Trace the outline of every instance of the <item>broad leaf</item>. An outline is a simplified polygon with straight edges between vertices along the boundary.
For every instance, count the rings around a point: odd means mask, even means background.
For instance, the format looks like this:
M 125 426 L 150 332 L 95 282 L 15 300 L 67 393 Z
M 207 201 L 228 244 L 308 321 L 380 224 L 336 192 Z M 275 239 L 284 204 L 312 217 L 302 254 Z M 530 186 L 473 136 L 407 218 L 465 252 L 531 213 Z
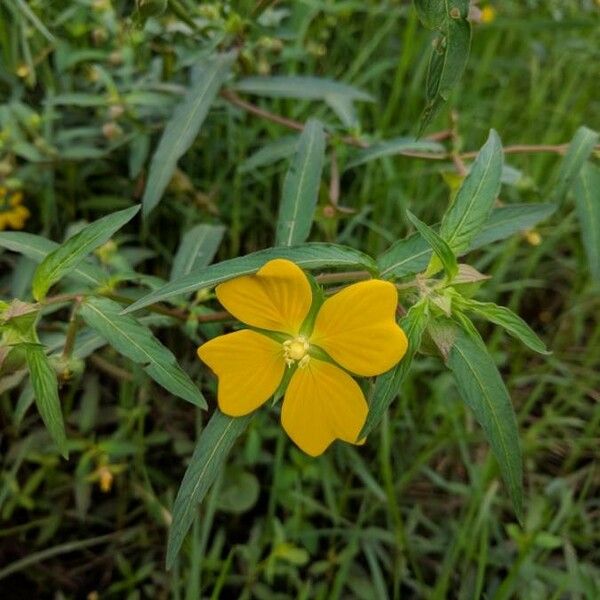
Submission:
M 174 172 L 178 161 L 194 142 L 207 115 L 236 57 L 236 53 L 231 52 L 219 55 L 212 59 L 203 61 L 203 67 L 196 81 L 189 90 L 181 103 L 175 109 L 165 128 L 158 146 L 152 158 L 142 203 L 144 216 L 148 215 L 159 202 Z
M 456 257 L 448 244 L 431 228 L 420 220 L 408 210 L 407 215 L 422 237 L 426 240 L 443 267 L 448 279 L 452 280 L 458 272 L 458 265 Z
M 582 125 L 577 131 L 574 137 L 570 143 L 566 154 L 561 163 L 554 190 L 553 199 L 555 202 L 560 203 L 573 184 L 579 173 L 598 142 L 600 136 L 597 132 Z
M 302 243 L 306 240 L 310 232 L 317 202 L 324 160 L 325 138 L 322 124 L 317 119 L 309 119 L 300 137 L 296 152 L 284 181 L 282 199 L 280 207 L 276 231 L 276 246 L 290 246 Z
M 25 344 L 26 359 L 30 375 L 30 379 L 34 394 L 37 408 L 50 435 L 58 447 L 61 454 L 66 458 L 68 457 L 67 442 L 60 401 L 58 393 L 58 382 L 56 373 L 49 361 L 42 346 L 34 344 Z
M 446 363 L 452 372 L 462 398 L 472 411 L 483 429 L 499 464 L 500 471 L 511 495 L 516 515 L 521 522 L 523 515 L 522 458 L 516 417 L 507 391 L 499 372 L 480 337 L 474 337 L 462 329 L 457 328 L 455 338 Z
M 397 396 L 403 382 L 411 367 L 413 359 L 421 344 L 422 336 L 428 321 L 427 308 L 425 303 L 413 305 L 406 316 L 399 320 L 399 324 L 407 336 L 408 340 L 408 348 L 405 355 L 397 366 L 377 378 L 369 406 L 369 411 L 366 422 L 360 434 L 360 438 L 367 436 L 377 425 L 392 402 Z
M 74 269 L 95 249 L 105 243 L 138 212 L 140 206 L 135 206 L 106 216 L 88 225 L 78 233 L 70 238 L 45 257 L 36 269 L 32 282 L 33 296 L 38 301 L 43 299 L 51 286 Z
M 494 202 L 498 195 L 500 190 L 503 160 L 503 153 L 500 139 L 495 131 L 491 130 L 488 139 L 478 154 L 466 177 L 458 191 L 454 201 L 442 219 L 440 230 L 440 236 L 445 239 L 452 250 L 457 253 L 467 251 L 476 234 L 480 231 L 490 214 Z
M 198 510 L 198 506 L 217 477 L 222 470 L 226 459 L 235 441 L 244 430 L 251 419 L 251 415 L 237 418 L 228 417 L 217 410 L 212 416 L 206 427 L 201 433 L 189 465 L 185 474 L 173 506 L 173 518 L 169 533 L 166 561 L 167 569 L 172 567 L 188 530 Z
M 23 255 L 38 263 L 42 262 L 48 255 L 59 248 L 59 244 L 40 236 L 23 232 L 0 232 L 0 246 L 9 250 Z M 93 286 L 99 286 L 105 277 L 104 273 L 100 268 L 93 264 L 85 260 L 71 270 L 69 276 L 81 282 Z
M 99 334 L 112 346 L 119 352 L 136 363 L 142 365 L 145 371 L 159 384 L 172 393 L 202 408 L 206 408 L 206 403 L 200 391 L 194 384 L 186 373 L 181 369 L 172 353 L 156 339 L 150 330 L 131 316 L 121 314 L 123 308 L 114 301 L 104 298 L 97 298 L 89 297 L 82 303 L 79 313 L 86 323 Z
M 218 249 L 224 234 L 225 228 L 220 225 L 201 224 L 195 226 L 184 234 L 174 260 L 170 276 L 170 280 L 175 280 L 201 268 L 208 266 L 212 261 Z
M 583 242 L 589 264 L 592 277 L 596 282 L 600 284 L 600 168 L 588 162 L 583 168 L 576 181 L 575 188 L 576 209 L 580 224 Z
M 268 261 L 277 258 L 283 258 L 291 260 L 301 267 L 307 269 L 338 268 L 350 269 L 354 268 L 365 269 L 371 272 L 376 272 L 377 268 L 373 260 L 368 256 L 354 249 L 340 245 L 321 243 L 311 243 L 293 247 L 271 248 L 254 253 L 215 264 L 170 283 L 160 289 L 145 296 L 125 309 L 125 313 L 137 310 L 154 303 L 163 301 L 179 295 L 193 292 L 201 288 L 212 287 L 224 281 L 237 277 L 254 273 Z

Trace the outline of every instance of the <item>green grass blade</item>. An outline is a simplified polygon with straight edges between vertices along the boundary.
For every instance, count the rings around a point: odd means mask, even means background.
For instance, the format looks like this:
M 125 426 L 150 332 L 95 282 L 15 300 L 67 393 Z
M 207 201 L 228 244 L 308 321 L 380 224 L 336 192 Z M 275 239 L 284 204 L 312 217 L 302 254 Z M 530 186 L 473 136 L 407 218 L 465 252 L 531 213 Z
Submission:
M 222 469 L 226 459 L 235 441 L 244 430 L 252 416 L 233 418 L 216 411 L 201 434 L 175 500 L 173 508 L 173 516 L 169 534 L 166 561 L 167 568 L 171 568 L 176 558 L 188 530 L 198 509 L 198 505 L 203 499 L 212 484 Z
M 50 435 L 58 447 L 61 454 L 66 458 L 68 457 L 67 442 L 58 389 L 58 381 L 56 373 L 49 361 L 42 346 L 28 343 L 25 347 L 25 353 L 36 404 L 41 417 Z
M 300 137 L 296 152 L 284 181 L 282 199 L 280 207 L 276 231 L 276 246 L 290 246 L 302 243 L 306 240 L 310 232 L 317 202 L 324 160 L 325 142 L 325 135 L 321 122 L 315 119 L 309 119 Z
M 170 280 L 175 280 L 201 268 L 208 266 L 212 261 L 221 243 L 226 228 L 220 225 L 199 224 L 188 231 L 184 234 L 174 260 L 170 276 Z
M 203 60 L 206 64 L 196 83 L 192 85 L 182 102 L 176 108 L 163 133 L 160 141 L 151 161 L 147 183 L 142 201 L 144 218 L 148 215 L 158 204 L 174 172 L 177 162 L 193 143 L 236 57 L 236 53 L 230 52 L 219 56 L 209 61 Z
M 599 140 L 600 136 L 597 132 L 582 125 L 576 132 L 575 135 L 570 143 L 566 154 L 561 163 L 553 196 L 553 200 L 558 203 L 562 201 L 572 185 Z
M 79 313 L 85 322 L 119 352 L 136 363 L 141 364 L 150 377 L 170 392 L 202 408 L 206 408 L 206 403 L 200 391 L 194 384 L 188 375 L 181 369 L 172 353 L 164 346 L 158 340 L 149 329 L 130 316 L 121 314 L 122 307 L 114 301 L 104 298 L 97 298 L 89 297 L 81 305 Z
M 272 248 L 218 263 L 179 279 L 143 297 L 126 308 L 123 312 L 128 313 L 182 294 L 190 293 L 201 288 L 212 287 L 224 281 L 237 277 L 254 273 L 268 261 L 277 258 L 284 258 L 293 261 L 299 266 L 306 269 L 337 268 L 351 269 L 355 268 L 364 269 L 373 272 L 377 272 L 377 267 L 373 259 L 363 253 L 348 247 L 334 244 L 320 243 L 311 243 L 293 247 Z
M 600 284 L 600 168 L 588 162 L 583 168 L 579 176 L 576 180 L 574 191 L 575 191 L 576 209 L 580 224 L 582 238 L 588 261 L 592 278 Z
M 91 252 L 106 242 L 138 212 L 140 206 L 135 206 L 106 216 L 90 224 L 77 234 L 70 238 L 43 259 L 35 271 L 32 283 L 33 295 L 36 300 L 42 300 L 51 286 L 78 266 L 86 257 Z
M 474 337 L 463 329 L 457 328 L 455 338 L 447 360 L 447 365 L 452 372 L 457 386 L 464 401 L 474 413 L 475 417 L 482 427 L 499 464 L 500 471 L 507 486 L 513 502 L 515 512 L 520 522 L 523 517 L 522 459 L 516 417 L 508 393 L 496 366 L 481 339 Z

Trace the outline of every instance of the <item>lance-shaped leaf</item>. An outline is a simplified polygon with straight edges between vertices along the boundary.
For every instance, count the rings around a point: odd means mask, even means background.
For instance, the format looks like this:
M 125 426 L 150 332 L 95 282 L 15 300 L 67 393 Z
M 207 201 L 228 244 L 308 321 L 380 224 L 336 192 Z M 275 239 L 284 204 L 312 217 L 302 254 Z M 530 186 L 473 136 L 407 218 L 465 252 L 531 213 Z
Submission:
M 228 417 L 217 410 L 212 416 L 204 430 L 202 431 L 174 503 L 172 522 L 169 533 L 166 561 L 167 568 L 171 568 L 176 558 L 188 530 L 198 510 L 198 506 L 222 469 L 226 459 L 235 441 L 245 429 L 252 416 L 250 415 L 236 418 Z
M 408 348 L 405 355 L 397 366 L 377 378 L 369 406 L 369 411 L 366 422 L 361 433 L 360 438 L 367 436 L 379 422 L 392 402 L 397 396 L 403 382 L 411 367 L 413 359 L 421 344 L 422 336 L 428 322 L 427 306 L 424 302 L 413 306 L 399 322 L 408 339 Z
M 37 263 L 41 262 L 51 253 L 59 248 L 59 244 L 48 239 L 40 236 L 24 232 L 0 232 L 0 246 L 14 252 L 18 253 L 31 259 Z M 96 286 L 100 285 L 105 276 L 102 270 L 96 265 L 84 260 L 69 273 L 69 276 L 81 282 L 92 286 Z
M 448 279 L 452 280 L 458 272 L 458 265 L 456 257 L 448 244 L 431 228 L 420 220 L 413 214 L 407 210 L 407 215 L 420 234 L 427 242 L 431 247 L 436 256 L 439 260 L 443 267 Z
M 501 473 L 510 493 L 517 518 L 521 521 L 523 517 L 522 458 L 516 417 L 508 393 L 496 366 L 481 339 L 474 331 L 471 326 L 468 331 L 458 327 L 447 360 L 447 364 L 453 375 L 462 398 L 472 411 L 485 433 L 487 439 L 498 462 Z
M 106 298 L 99 298 L 89 297 L 81 305 L 79 313 L 86 323 L 99 334 L 120 353 L 135 362 L 143 366 L 144 370 L 158 383 L 173 394 L 186 400 L 202 408 L 206 408 L 206 403 L 200 391 L 187 374 L 181 369 L 172 353 L 156 339 L 150 330 L 131 316 L 121 314 L 122 308 L 119 304 Z
M 389 156 L 408 154 L 415 152 L 435 154 L 445 153 L 445 149 L 443 145 L 437 142 L 425 140 L 418 140 L 414 138 L 406 137 L 400 137 L 398 138 L 382 141 L 372 145 L 368 148 L 359 151 L 351 161 L 344 167 L 347 169 Z
M 550 354 L 543 342 L 524 320 L 506 307 L 489 302 L 482 302 L 468 298 L 458 297 L 457 300 L 460 306 L 473 313 L 493 323 L 502 327 L 512 336 L 519 340 L 532 350 L 541 354 Z
M 181 103 L 176 108 L 163 133 L 160 141 L 151 161 L 148 178 L 142 202 L 144 216 L 148 215 L 159 202 L 174 172 L 177 162 L 193 143 L 236 57 L 236 53 L 230 52 L 205 61 L 195 82 L 189 90 Z
M 442 219 L 440 230 L 440 236 L 445 239 L 452 250 L 457 253 L 466 251 L 474 238 L 489 217 L 494 202 L 500 191 L 503 160 L 503 152 L 500 138 L 495 131 L 491 129 L 488 139 L 479 152 L 465 179 L 458 191 L 454 201 Z
M 135 206 L 106 216 L 90 224 L 46 256 L 36 269 L 32 282 L 33 296 L 38 301 L 44 298 L 47 292 L 52 285 L 75 269 L 92 251 L 106 242 L 138 212 L 140 206 Z
M 178 250 L 174 260 L 170 276 L 170 280 L 175 280 L 197 270 L 207 266 L 211 263 L 217 251 L 223 237 L 225 229 L 222 225 L 199 224 L 194 227 L 185 233 L 182 239 Z
M 375 273 L 377 269 L 375 262 L 368 256 L 354 249 L 340 245 L 321 243 L 309 243 L 300 246 L 290 247 L 272 248 L 218 263 L 179 279 L 143 297 L 126 308 L 123 312 L 127 313 L 164 300 L 195 291 L 201 288 L 212 287 L 224 281 L 237 277 L 254 273 L 268 261 L 277 258 L 284 258 L 292 261 L 302 268 L 311 269 L 331 268 L 362 269 Z
M 600 168 L 588 162 L 583 168 L 576 181 L 575 188 L 576 209 L 581 229 L 582 238 L 592 277 L 596 282 L 600 284 Z
M 25 344 L 25 354 L 37 408 L 50 435 L 58 447 L 61 454 L 66 458 L 68 457 L 67 442 L 60 401 L 58 393 L 58 382 L 56 373 L 49 361 L 42 346 L 35 344 Z
M 564 197 L 569 190 L 599 140 L 600 136 L 597 132 L 586 127 L 582 126 L 576 131 L 575 135 L 570 143 L 566 154 L 561 163 L 554 189 L 553 200 L 558 203 L 562 201 Z
M 276 246 L 290 246 L 302 243 L 306 240 L 310 232 L 316 207 L 324 160 L 325 138 L 322 124 L 317 119 L 309 119 L 302 133 L 293 159 L 284 181 L 282 199 L 279 211 L 276 232 Z

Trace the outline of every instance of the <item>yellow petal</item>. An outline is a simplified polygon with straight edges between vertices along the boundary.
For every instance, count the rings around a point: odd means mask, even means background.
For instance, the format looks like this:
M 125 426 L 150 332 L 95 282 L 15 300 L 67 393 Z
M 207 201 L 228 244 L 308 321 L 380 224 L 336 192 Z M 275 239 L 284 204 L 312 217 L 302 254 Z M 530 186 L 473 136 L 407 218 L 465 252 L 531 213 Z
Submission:
M 286 391 L 281 414 L 282 425 L 289 436 L 303 451 L 312 456 L 319 456 L 336 438 L 355 444 L 367 417 L 368 407 L 360 387 L 347 373 L 332 364 L 312 358 L 305 367 L 299 369 L 294 373 Z
M 285 366 L 282 345 L 261 334 L 246 329 L 214 338 L 198 348 L 198 357 L 212 369 L 219 379 L 218 388 L 218 404 L 221 411 L 230 416 L 240 416 L 250 413 L 260 406 L 275 392 L 283 377 Z
M 310 341 L 323 349 L 337 362 L 349 371 L 362 376 L 370 376 L 382 373 L 390 369 L 404 356 L 408 344 L 406 336 L 396 322 L 395 315 L 397 304 L 397 291 L 392 283 L 380 280 L 368 280 L 347 287 L 324 302 L 317 316 L 312 336 Z
M 296 335 L 308 313 L 312 302 L 312 293 L 309 282 L 301 269 L 291 261 L 276 258 L 266 263 L 256 274 L 237 278 L 218 285 L 216 289 L 216 294 L 221 304 L 234 316 L 241 321 L 251 326 L 264 329 L 283 332 Z

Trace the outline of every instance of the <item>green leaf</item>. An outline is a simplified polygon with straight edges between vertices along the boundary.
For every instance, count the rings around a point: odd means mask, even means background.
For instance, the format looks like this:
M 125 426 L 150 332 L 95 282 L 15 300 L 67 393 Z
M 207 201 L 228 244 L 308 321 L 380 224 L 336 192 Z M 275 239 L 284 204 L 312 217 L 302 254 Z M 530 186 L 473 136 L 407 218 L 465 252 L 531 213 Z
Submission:
M 553 214 L 557 210 L 557 205 L 548 203 L 535 203 L 533 204 L 515 204 L 494 208 L 489 217 L 471 243 L 470 250 L 480 248 L 497 241 L 505 239 L 516 233 L 530 229 Z
M 502 327 L 512 336 L 518 339 L 524 344 L 532 350 L 541 354 L 550 354 L 543 342 L 524 320 L 509 309 L 490 302 L 482 302 L 461 297 L 457 299 L 460 305 L 469 311 L 493 323 Z
M 458 191 L 454 201 L 442 219 L 440 230 L 440 236 L 445 239 L 452 250 L 457 253 L 466 251 L 474 238 L 488 219 L 494 202 L 500 191 L 503 160 L 503 152 L 500 139 L 495 131 L 491 129 L 488 139 L 479 152 L 465 179 Z
M 217 477 L 222 470 L 226 459 L 235 441 L 245 429 L 252 415 L 235 418 L 228 417 L 217 410 L 212 416 L 206 427 L 201 433 L 189 465 L 187 469 L 173 506 L 173 518 L 169 533 L 166 561 L 166 565 L 168 569 L 172 567 L 188 530 L 197 512 L 198 506 Z
M 305 241 L 309 235 L 317 202 L 324 160 L 325 142 L 325 137 L 322 124 L 317 119 L 309 119 L 300 137 L 296 153 L 284 180 L 282 200 L 279 212 L 276 233 L 276 246 L 290 246 L 299 244 Z
M 250 156 L 238 166 L 238 172 L 243 173 L 250 172 L 257 168 L 270 165 L 278 161 L 291 157 L 295 153 L 298 146 L 299 136 L 294 135 L 290 136 L 285 136 L 275 141 L 264 146 Z
M 435 29 L 439 28 L 444 24 L 447 17 L 446 8 L 446 0 L 414 0 L 414 5 L 420 20 L 427 29 Z
M 58 447 L 63 457 L 68 458 L 67 442 L 60 401 L 58 393 L 58 383 L 57 376 L 49 361 L 42 346 L 34 344 L 25 344 L 26 359 L 29 371 L 37 408 L 50 435 Z
M 310 243 L 293 247 L 271 248 L 218 263 L 179 279 L 143 297 L 125 309 L 124 314 L 179 295 L 193 292 L 199 289 L 212 287 L 222 282 L 239 276 L 253 274 L 268 261 L 277 258 L 284 258 L 292 261 L 302 268 L 308 269 L 337 268 L 349 269 L 354 268 L 365 269 L 371 272 L 376 272 L 377 268 L 373 260 L 368 256 L 354 249 L 336 244 L 316 243 Z
M 366 92 L 356 87 L 329 79 L 309 76 L 270 76 L 266 77 L 247 77 L 237 82 L 234 87 L 237 91 L 264 96 L 278 98 L 293 98 L 317 100 L 326 100 L 328 95 L 336 95 L 345 97 L 351 100 L 372 102 L 374 98 Z
M 0 247 L 23 255 L 38 263 L 42 262 L 48 255 L 59 248 L 59 244 L 43 237 L 28 233 L 22 232 L 0 232 Z M 83 283 L 94 286 L 99 286 L 105 277 L 104 273 L 100 268 L 93 264 L 85 260 L 70 272 L 69 276 Z
M 463 399 L 471 409 L 484 431 L 499 464 L 501 473 L 510 493 L 517 518 L 522 521 L 523 517 L 522 458 L 516 417 L 508 393 L 496 366 L 479 336 L 475 338 L 462 329 L 457 329 L 456 334 L 447 362 Z
M 122 308 L 119 304 L 109 299 L 89 297 L 81 305 L 79 313 L 84 321 L 120 353 L 143 367 L 150 377 L 170 392 L 202 408 L 206 408 L 206 403 L 200 391 L 194 384 L 188 375 L 181 369 L 172 353 L 156 339 L 149 329 L 130 316 L 121 314 Z
M 430 246 L 441 263 L 447 276 L 448 280 L 452 280 L 458 272 L 458 265 L 456 257 L 448 244 L 431 228 L 420 220 L 407 209 L 407 214 L 410 220 Z
M 358 438 L 366 437 L 377 425 L 392 402 L 397 396 L 403 382 L 411 367 L 414 357 L 420 346 L 423 333 L 427 325 L 428 319 L 427 306 L 424 302 L 412 306 L 404 318 L 400 319 L 399 324 L 407 336 L 408 340 L 408 349 L 401 361 L 391 370 L 383 374 L 377 378 L 369 406 L 369 411 L 366 422 Z
M 78 266 L 89 253 L 109 240 L 113 234 L 129 221 L 140 210 L 138 205 L 106 216 L 92 223 L 70 238 L 45 257 L 35 271 L 32 283 L 33 295 L 36 300 L 42 300 L 51 286 Z
M 396 278 L 402 277 L 423 271 L 427 267 L 432 255 L 431 247 L 423 237 L 417 232 L 405 238 L 397 241 L 386 251 L 379 256 L 377 260 L 380 271 L 380 276 L 385 279 Z
M 194 227 L 185 233 L 182 239 L 174 260 L 170 276 L 170 280 L 175 280 L 201 268 L 208 266 L 212 261 L 222 240 L 225 229 L 225 227 L 220 225 L 200 224 Z
M 561 163 L 554 189 L 553 201 L 560 203 L 573 184 L 583 166 L 592 152 L 600 137 L 597 132 L 586 127 L 582 126 L 576 131 L 575 135 L 570 143 L 566 154 Z
M 171 118 L 168 122 L 150 164 L 148 179 L 142 201 L 144 218 L 148 215 L 159 202 L 174 172 L 177 162 L 193 143 L 208 112 L 231 68 L 236 56 L 236 52 L 230 52 L 216 57 L 210 60 L 203 59 L 203 68 L 197 80 L 188 91 L 183 100 L 175 109 Z
M 600 284 L 600 168 L 588 162 L 583 168 L 575 184 L 575 191 L 576 209 L 581 229 L 582 238 L 589 264 L 592 277 Z
M 409 137 L 400 137 L 376 143 L 365 149 L 359 151 L 346 167 L 346 169 L 350 169 L 362 164 L 388 156 L 399 155 L 413 152 L 432 153 L 432 154 L 445 152 L 444 146 L 436 142 L 424 140 L 419 140 Z

